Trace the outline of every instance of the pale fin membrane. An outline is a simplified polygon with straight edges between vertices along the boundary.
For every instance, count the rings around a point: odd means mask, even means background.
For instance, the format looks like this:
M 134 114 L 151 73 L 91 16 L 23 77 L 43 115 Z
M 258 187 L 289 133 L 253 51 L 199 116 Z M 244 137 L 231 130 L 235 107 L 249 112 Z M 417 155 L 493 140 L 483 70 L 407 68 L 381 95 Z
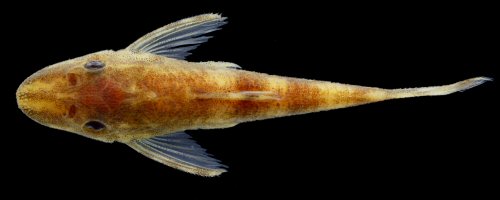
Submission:
M 208 61 L 204 62 L 199 62 L 199 64 L 205 65 L 218 68 L 222 68 L 239 69 L 243 69 L 240 66 L 234 63 L 229 62 L 213 61 Z
M 475 77 L 477 78 L 472 78 L 452 84 L 441 86 L 422 87 L 418 88 L 394 89 L 388 90 L 388 99 L 399 98 L 403 98 L 423 96 L 433 96 L 446 95 L 457 92 L 461 92 L 472 88 L 480 85 L 488 81 L 492 81 L 493 79 L 486 77 Z

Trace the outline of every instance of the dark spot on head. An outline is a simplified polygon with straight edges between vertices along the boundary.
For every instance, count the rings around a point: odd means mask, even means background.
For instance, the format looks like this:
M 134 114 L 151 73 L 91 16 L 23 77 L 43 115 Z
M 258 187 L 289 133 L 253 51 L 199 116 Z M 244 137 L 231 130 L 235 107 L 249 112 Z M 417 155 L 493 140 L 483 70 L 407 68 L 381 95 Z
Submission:
M 89 121 L 84 124 L 84 128 L 95 131 L 101 131 L 105 129 L 107 127 L 104 124 L 98 121 L 90 120 L 92 121 Z
M 73 73 L 68 73 L 67 76 L 67 78 L 71 86 L 75 86 L 77 83 L 77 78 L 75 74 Z
M 95 61 L 90 61 L 85 64 L 84 67 L 89 70 L 92 71 L 98 71 L 102 70 L 105 66 L 105 65 L 102 61 L 94 60 Z
M 76 112 L 76 107 L 75 105 L 71 105 L 68 111 L 68 115 L 66 115 L 70 118 L 73 118 L 75 116 Z

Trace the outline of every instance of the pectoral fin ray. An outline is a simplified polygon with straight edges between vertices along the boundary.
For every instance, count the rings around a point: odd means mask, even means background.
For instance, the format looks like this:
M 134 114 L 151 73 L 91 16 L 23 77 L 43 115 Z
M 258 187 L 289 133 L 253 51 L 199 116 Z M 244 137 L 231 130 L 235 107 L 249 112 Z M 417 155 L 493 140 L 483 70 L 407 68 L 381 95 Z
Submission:
M 224 168 L 227 166 L 221 164 L 217 159 L 212 158 L 210 154 L 206 153 L 206 150 L 196 143 L 190 136 L 183 132 L 179 132 L 161 136 L 157 136 L 152 138 L 137 140 L 127 143 L 128 146 L 147 157 L 166 165 L 186 172 L 203 176 L 216 176 L 226 171 Z

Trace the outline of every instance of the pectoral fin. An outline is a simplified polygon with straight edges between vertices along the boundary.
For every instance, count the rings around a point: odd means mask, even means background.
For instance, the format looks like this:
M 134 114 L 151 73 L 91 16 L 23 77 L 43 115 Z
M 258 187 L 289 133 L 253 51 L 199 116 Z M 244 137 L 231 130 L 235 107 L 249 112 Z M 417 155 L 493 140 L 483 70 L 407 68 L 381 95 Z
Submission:
M 280 96 L 277 94 L 273 92 L 267 91 L 240 91 L 242 92 L 238 92 L 216 93 L 201 93 L 197 94 L 197 98 L 200 99 L 215 99 L 228 100 L 259 101 L 280 100 Z
M 217 176 L 226 171 L 224 165 L 220 164 L 220 161 L 213 158 L 199 145 L 187 134 L 183 132 L 179 132 L 177 133 L 169 134 L 141 140 L 137 140 L 126 144 L 146 157 L 147 157 L 166 165 L 186 172 L 202 176 L 206 176 L 210 177 Z
M 185 19 L 169 24 L 154 31 L 140 38 L 125 49 L 135 52 L 146 52 L 178 59 L 183 59 L 192 53 L 187 52 L 194 49 L 207 40 L 212 37 L 202 35 L 218 30 L 220 26 L 221 26 L 227 23 L 223 20 L 227 19 L 217 14 L 204 14 Z

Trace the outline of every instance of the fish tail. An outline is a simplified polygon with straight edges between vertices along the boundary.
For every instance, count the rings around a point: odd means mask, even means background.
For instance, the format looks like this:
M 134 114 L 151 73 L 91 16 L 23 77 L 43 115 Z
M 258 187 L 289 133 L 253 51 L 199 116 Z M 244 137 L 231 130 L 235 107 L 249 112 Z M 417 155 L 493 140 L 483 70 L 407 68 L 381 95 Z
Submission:
M 425 96 L 435 96 L 446 95 L 457 92 L 461 92 L 483 84 L 485 82 L 494 80 L 492 78 L 484 77 L 477 77 L 468 79 L 455 83 L 447 85 L 440 86 L 422 87 L 417 88 L 397 89 L 392 89 L 388 90 L 387 99 L 394 99 L 414 97 Z

